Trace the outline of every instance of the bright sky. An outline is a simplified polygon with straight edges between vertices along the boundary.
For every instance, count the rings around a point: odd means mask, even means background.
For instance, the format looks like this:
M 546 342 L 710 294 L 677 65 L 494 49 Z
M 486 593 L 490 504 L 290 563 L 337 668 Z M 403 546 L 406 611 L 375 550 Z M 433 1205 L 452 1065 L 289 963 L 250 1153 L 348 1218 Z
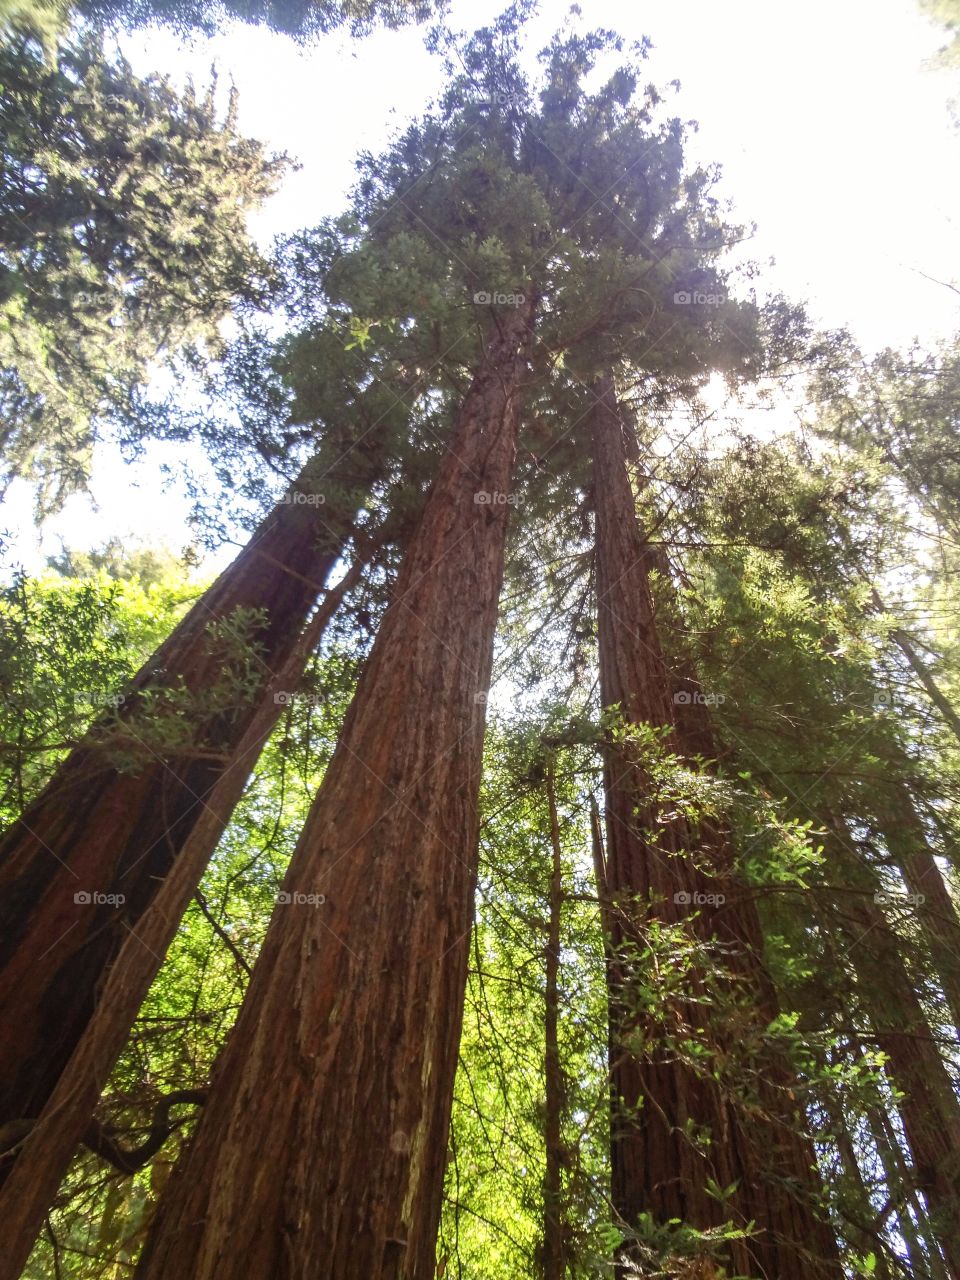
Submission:
M 759 224 L 748 255 L 769 265 L 759 286 L 807 302 L 813 316 L 827 326 L 848 325 L 868 350 L 918 339 L 929 344 L 960 329 L 960 294 L 925 277 L 960 285 L 960 131 L 950 115 L 949 100 L 960 94 L 960 77 L 926 67 L 943 35 L 919 14 L 915 0 L 809 0 L 803 5 L 749 0 L 583 0 L 585 21 L 617 30 L 629 39 L 652 38 L 649 79 L 660 84 L 679 78 L 682 88 L 671 109 L 700 123 L 691 158 L 723 166 L 722 190 L 742 220 Z M 274 234 L 314 223 L 343 207 L 358 150 L 379 148 L 390 131 L 423 108 L 442 82 L 440 62 L 424 51 L 421 31 L 381 32 L 360 43 L 338 33 L 303 51 L 284 38 L 239 25 L 219 37 L 184 48 L 168 33 L 144 33 L 123 41 L 136 72 L 160 71 L 204 84 L 214 61 L 225 85 L 232 78 L 239 91 L 241 129 L 299 160 L 301 167 L 257 217 L 252 229 L 265 247 Z M 61 539 L 81 549 L 116 535 L 182 547 L 188 541 L 186 497 L 159 484 L 159 461 L 171 454 L 157 447 L 142 466 L 128 467 L 105 449 L 96 460 L 93 490 L 100 511 L 79 497 L 47 529 L 41 544 L 30 527 L 30 495 L 19 485 L 0 511 L 0 529 L 21 529 L 15 551 L 27 568 L 36 571 Z M 501 0 L 456 0 L 451 24 L 472 30 L 498 13 Z M 563 21 L 570 5 L 559 0 L 543 0 L 530 40 L 538 48 Z

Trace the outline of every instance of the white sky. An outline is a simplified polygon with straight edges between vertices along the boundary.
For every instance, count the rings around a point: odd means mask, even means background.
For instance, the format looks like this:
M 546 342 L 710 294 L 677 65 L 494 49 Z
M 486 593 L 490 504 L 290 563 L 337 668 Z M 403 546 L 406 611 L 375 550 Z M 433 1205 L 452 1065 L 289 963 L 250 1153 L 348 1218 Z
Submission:
M 925 66 L 944 37 L 919 14 L 915 0 L 808 0 L 805 5 L 739 0 L 583 0 L 584 22 L 615 28 L 631 41 L 647 34 L 654 42 L 647 78 L 659 84 L 678 78 L 683 86 L 669 109 L 700 124 L 690 158 L 723 165 L 722 193 L 733 201 L 737 217 L 759 225 L 748 255 L 762 262 L 775 258 L 757 286 L 807 302 L 814 318 L 828 326 L 848 324 L 866 349 L 905 344 L 917 337 L 927 344 L 960 329 L 960 295 L 923 277 L 960 284 L 960 134 L 947 105 L 960 91 L 960 77 Z M 167 33 L 141 33 L 122 42 L 138 74 L 155 70 L 204 83 L 212 63 L 240 90 L 240 128 L 302 164 L 251 224 L 265 246 L 274 234 L 312 224 L 343 207 L 358 150 L 379 148 L 389 131 L 423 108 L 442 82 L 441 64 L 424 51 L 422 31 L 380 32 L 360 43 L 338 33 L 303 51 L 284 38 L 241 26 L 185 48 Z M 61 539 L 80 549 L 115 535 L 181 547 L 189 540 L 185 495 L 161 489 L 158 462 L 173 452 L 156 447 L 145 464 L 130 468 L 103 449 L 96 459 L 93 490 L 100 511 L 79 497 L 47 529 L 41 545 L 30 525 L 30 494 L 18 484 L 0 513 L 0 529 L 21 529 L 15 552 L 28 569 L 37 570 Z M 498 13 L 501 0 L 456 0 L 451 24 L 472 30 Z M 530 35 L 534 48 L 545 42 L 566 16 L 567 3 L 545 0 Z

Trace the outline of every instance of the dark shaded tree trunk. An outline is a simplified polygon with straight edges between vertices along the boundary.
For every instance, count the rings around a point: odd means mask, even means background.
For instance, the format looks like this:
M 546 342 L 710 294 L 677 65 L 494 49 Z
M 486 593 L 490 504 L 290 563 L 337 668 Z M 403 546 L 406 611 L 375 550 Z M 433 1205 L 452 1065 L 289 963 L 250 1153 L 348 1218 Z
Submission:
M 607 893 L 612 904 L 611 1071 L 616 1104 L 612 1117 L 612 1198 L 619 1215 L 632 1227 L 644 1212 L 663 1225 L 673 1218 L 704 1231 L 732 1219 L 739 1228 L 755 1222 L 755 1235 L 720 1248 L 718 1258 L 736 1274 L 770 1280 L 838 1280 L 842 1274 L 834 1236 L 817 1211 L 820 1191 L 811 1144 L 802 1136 L 789 1073 L 774 1054 L 744 1064 L 744 1080 L 755 1107 L 670 1050 L 655 1048 L 678 1029 L 731 1055 L 743 1031 L 761 1032 L 777 1010 L 773 987 L 762 965 L 760 925 L 752 901 L 733 876 L 732 851 L 726 834 L 707 818 L 695 825 L 656 803 L 654 779 L 630 744 L 610 738 L 604 752 L 607 819 Z M 626 464 L 623 427 L 611 380 L 602 381 L 593 415 L 596 558 L 601 695 L 604 707 L 619 706 L 626 723 L 672 727 L 666 745 L 683 757 L 695 753 L 681 740 L 674 711 L 673 682 L 657 633 L 648 578 L 650 558 L 640 536 Z M 688 988 L 667 1007 L 639 1010 L 633 997 L 644 940 L 653 923 L 681 927 L 703 952 L 702 968 L 691 973 Z M 736 997 L 735 1020 L 748 1017 L 751 1025 L 707 1027 L 705 971 L 709 966 Z M 709 737 L 701 723 L 690 733 L 699 752 Z M 730 1190 L 724 1203 L 709 1192 L 711 1178 L 716 1188 Z M 712 1140 L 706 1147 L 696 1133 L 708 1129 Z M 634 1049 L 641 1034 L 646 1048 Z
M 331 590 L 300 636 L 295 649 L 269 684 L 232 758 L 207 796 L 176 860 L 137 924 L 136 932 L 130 932 L 104 976 L 95 1009 L 44 1108 L 19 1148 L 9 1176 L 0 1192 L 0 1219 L 4 1224 L 4 1247 L 0 1254 L 0 1280 L 18 1279 L 74 1152 L 85 1136 L 87 1125 L 183 915 L 239 799 L 263 747 L 285 706 L 273 700 L 276 693 L 295 690 L 326 626 L 345 595 L 357 582 L 368 560 L 359 556 L 336 588 Z
M 218 1064 L 206 1107 L 189 1150 L 171 1180 L 137 1273 L 142 1280 L 306 1280 L 322 1274 L 326 1280 L 428 1280 L 432 1278 L 465 987 L 477 863 L 479 789 L 487 687 L 490 677 L 521 383 L 527 360 L 532 302 L 504 317 L 460 409 L 456 430 L 404 560 L 396 587 L 284 884 L 291 901 L 277 905 L 236 1026 Z M 501 496 L 478 504 L 477 493 Z
M 133 769 L 118 768 L 115 746 L 100 745 L 96 725 L 0 843 L 0 1124 L 38 1116 L 94 1011 L 105 972 L 140 919 L 203 812 L 205 801 L 254 715 L 257 697 L 245 696 L 203 718 L 201 748 L 166 754 L 148 746 Z M 236 610 L 264 610 L 254 634 L 257 672 L 269 676 L 285 664 L 350 532 L 351 520 L 333 520 L 323 507 L 292 503 L 278 506 L 231 565 L 197 603 L 128 687 L 120 716 L 134 738 L 144 735 L 136 720 L 147 687 L 184 688 L 201 700 L 222 674 L 223 655 L 211 641 L 209 625 L 236 616 Z
M 954 902 L 928 842 L 927 836 L 910 794 L 902 783 L 896 783 L 887 806 L 890 818 L 883 825 L 884 839 L 890 854 L 902 871 L 909 892 L 917 898 L 916 913 L 933 961 L 934 971 L 943 991 L 955 1031 L 960 1036 L 960 926 Z
M 564 1162 L 562 1135 L 562 1121 L 565 1104 L 565 1091 L 559 1043 L 561 913 L 563 902 L 563 875 L 559 820 L 557 811 L 554 776 L 551 768 L 547 774 L 546 785 L 551 851 L 551 872 L 548 906 L 548 934 L 545 956 L 545 1043 L 544 1048 L 545 1112 L 544 1135 L 545 1143 L 543 1280 L 563 1280 L 566 1269 L 566 1239 L 562 1181 Z
M 897 1103 L 920 1189 L 928 1205 L 930 1222 L 955 1280 L 960 1280 L 960 1247 L 955 1228 L 960 1219 L 960 1103 L 901 954 L 899 941 L 875 896 L 882 886 L 874 870 L 855 854 L 840 823 L 834 818 L 828 822 L 827 852 L 848 885 L 839 913 L 847 939 L 847 956 L 856 976 L 860 999 L 869 1020 L 876 1045 L 887 1057 L 886 1071 L 902 1096 Z

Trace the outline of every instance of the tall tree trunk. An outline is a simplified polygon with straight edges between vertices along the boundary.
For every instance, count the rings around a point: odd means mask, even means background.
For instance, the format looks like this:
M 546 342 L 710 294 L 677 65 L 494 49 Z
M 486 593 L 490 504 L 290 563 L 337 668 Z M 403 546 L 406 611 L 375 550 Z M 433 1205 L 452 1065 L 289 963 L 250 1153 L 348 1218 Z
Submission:
M 202 725 L 202 749 L 179 752 L 147 747 L 134 769 L 118 765 L 114 747 L 101 745 L 98 725 L 68 757 L 47 786 L 0 842 L 0 1124 L 38 1116 L 97 1006 L 97 992 L 112 961 L 141 918 L 203 812 L 206 800 L 255 714 L 256 697 L 240 697 L 234 707 L 213 710 Z M 135 737 L 143 729 L 135 724 L 147 688 L 186 689 L 201 701 L 222 675 L 223 654 L 211 642 L 209 624 L 237 617 L 236 610 L 264 610 L 253 636 L 258 670 L 268 676 L 285 664 L 350 532 L 352 518 L 335 517 L 323 506 L 289 501 L 273 510 L 238 557 L 203 596 L 127 688 L 121 719 Z
M 563 879 L 562 856 L 553 769 L 547 771 L 546 785 L 551 849 L 551 873 L 549 893 L 548 933 L 545 957 L 545 1036 L 544 1059 L 545 1089 L 545 1173 L 543 1186 L 544 1210 L 543 1280 L 563 1280 L 566 1268 L 566 1240 L 562 1180 L 564 1157 L 562 1141 L 562 1120 L 565 1103 L 565 1091 L 558 1036 L 560 995 L 559 984 Z
M 907 787 L 898 781 L 886 806 L 890 815 L 883 825 L 884 839 L 890 854 L 902 871 L 909 892 L 916 897 L 915 911 L 929 949 L 935 972 L 944 994 L 956 1034 L 960 1037 L 960 926 L 954 902 L 929 844 L 926 832 Z
M 929 1207 L 929 1217 L 955 1280 L 960 1280 L 960 1244 L 956 1237 L 956 1225 L 960 1220 L 960 1103 L 901 954 L 900 943 L 875 896 L 882 886 L 874 870 L 862 859 L 857 858 L 840 820 L 832 817 L 827 824 L 829 860 L 849 886 L 842 903 L 841 918 L 848 941 L 847 956 L 856 976 L 861 1003 L 870 1021 L 877 1047 L 886 1055 L 888 1076 L 902 1095 L 898 1103 L 919 1186 Z
M 395 590 L 284 883 L 290 901 L 275 911 L 237 1023 L 224 1050 L 193 1142 L 169 1184 L 137 1274 L 145 1280 L 307 1280 L 321 1272 L 326 1280 L 426 1280 L 432 1278 L 465 986 L 477 863 L 479 790 L 486 690 L 490 677 L 521 385 L 531 333 L 532 301 L 503 318 L 458 413 L 457 428 L 403 562 Z
M 266 689 L 255 714 L 229 762 L 209 794 L 173 866 L 106 973 L 95 1010 L 45 1106 L 20 1147 L 8 1179 L 0 1191 L 0 1220 L 4 1225 L 4 1247 L 0 1254 L 0 1280 L 17 1280 L 104 1087 L 198 883 L 244 789 L 263 746 L 284 708 L 273 695 L 297 689 L 307 662 L 344 595 L 356 584 L 369 558 L 358 556 L 344 578 L 331 590 L 302 633 L 295 648 Z
M 723 831 L 707 819 L 695 826 L 657 804 L 652 776 L 632 748 L 612 736 L 604 753 L 607 812 L 607 888 L 614 905 L 611 994 L 612 1082 L 619 1104 L 612 1117 L 612 1198 L 617 1211 L 630 1226 L 645 1212 L 661 1225 L 673 1218 L 704 1231 L 732 1218 L 740 1228 L 754 1221 L 756 1233 L 721 1250 L 721 1259 L 739 1275 L 776 1280 L 839 1280 L 841 1272 L 834 1236 L 816 1211 L 820 1189 L 811 1145 L 800 1135 L 789 1073 L 771 1053 L 765 1061 L 744 1064 L 760 1106 L 753 1108 L 673 1051 L 655 1048 L 678 1027 L 729 1054 L 736 1053 L 740 1029 L 705 1028 L 706 969 L 713 969 L 737 999 L 740 1018 L 749 1000 L 753 1027 L 758 1033 L 777 1012 L 774 991 L 762 964 L 760 927 L 752 901 L 732 875 L 732 850 Z M 687 756 L 676 727 L 671 678 L 657 634 L 648 579 L 649 558 L 640 537 L 626 463 L 623 428 L 611 380 L 603 380 L 593 414 L 597 585 L 601 696 L 604 707 L 619 706 L 627 723 L 672 727 L 667 746 Z M 638 1011 L 632 983 L 650 924 L 678 926 L 702 949 L 703 961 L 667 1008 Z M 715 1192 L 721 1188 L 729 1192 L 722 1204 Z M 642 1034 L 646 1049 L 633 1049 Z

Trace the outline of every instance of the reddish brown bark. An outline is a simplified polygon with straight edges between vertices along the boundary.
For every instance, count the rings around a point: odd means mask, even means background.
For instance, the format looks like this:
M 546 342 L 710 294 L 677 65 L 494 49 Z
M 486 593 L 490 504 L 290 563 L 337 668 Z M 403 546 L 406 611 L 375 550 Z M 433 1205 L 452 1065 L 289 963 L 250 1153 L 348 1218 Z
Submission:
M 336 588 L 330 591 L 300 636 L 297 646 L 269 685 L 233 757 L 210 792 L 176 860 L 138 924 L 136 933 L 129 933 L 105 976 L 94 1012 L 44 1108 L 17 1155 L 12 1171 L 0 1193 L 0 1219 L 4 1224 L 4 1247 L 0 1254 L 0 1280 L 17 1280 L 63 1177 L 142 1004 L 213 851 L 243 791 L 251 771 L 284 706 L 274 701 L 274 693 L 296 689 L 308 660 L 345 593 L 356 584 L 366 560 L 358 558 Z
M 92 1014 L 102 976 L 153 897 L 203 810 L 204 801 L 254 714 L 255 700 L 211 716 L 203 727 L 203 751 L 163 758 L 148 750 L 146 764 L 121 773 L 93 734 L 69 756 L 52 780 L 0 843 L 0 1002 L 4 1027 L 0 1036 L 0 1123 L 37 1116 Z M 343 535 L 330 531 L 321 506 L 281 504 L 130 684 L 122 710 L 126 723 L 136 714 L 139 691 L 150 685 L 175 686 L 180 680 L 198 696 L 218 678 L 222 658 L 212 651 L 208 625 L 245 608 L 266 610 L 266 620 L 256 633 L 261 671 L 270 675 L 286 660 L 341 549 Z M 120 902 L 77 901 L 77 894 L 102 895 Z
M 295 900 L 276 909 L 238 1021 L 216 1071 L 210 1097 L 192 1144 L 169 1186 L 137 1274 L 144 1280 L 306 1280 L 321 1274 L 328 1280 L 428 1280 L 433 1274 L 476 879 L 479 787 L 484 723 L 483 695 L 489 681 L 508 509 L 505 501 L 476 502 L 478 492 L 506 496 L 510 484 L 520 389 L 530 331 L 530 303 L 505 318 L 459 411 L 456 431 L 405 557 L 397 585 L 283 886 Z M 296 895 L 326 895 L 323 905 L 296 904 Z
M 683 997 L 643 1015 L 631 1003 L 629 947 L 642 947 L 646 928 L 652 920 L 679 925 L 703 946 L 705 960 L 738 995 L 737 1018 L 743 1018 L 745 1000 L 756 1032 L 776 1014 L 774 991 L 763 966 L 759 924 L 753 904 L 733 874 L 731 846 L 723 830 L 708 820 L 696 825 L 657 809 L 650 775 L 630 745 L 611 740 L 604 753 L 607 820 L 606 888 L 611 909 L 611 1070 L 615 1104 L 612 1117 L 612 1199 L 623 1220 L 633 1226 L 644 1212 L 660 1224 L 674 1218 L 704 1231 L 731 1219 L 739 1227 L 755 1222 L 755 1234 L 722 1250 L 720 1257 L 735 1274 L 774 1280 L 839 1280 L 841 1273 L 834 1236 L 816 1211 L 820 1189 L 811 1146 L 800 1134 L 789 1074 L 775 1055 L 754 1063 L 755 1110 L 669 1051 L 657 1053 L 656 1040 L 680 1026 L 726 1053 L 735 1053 L 741 1028 L 704 1027 L 710 1016 L 697 1001 L 707 990 L 695 970 Z M 710 745 L 702 721 L 689 733 L 696 746 L 683 742 L 674 709 L 673 680 L 658 637 L 648 579 L 651 557 L 641 539 L 627 469 L 622 425 L 611 381 L 602 382 L 593 415 L 596 558 L 601 695 L 604 707 L 619 706 L 626 723 L 672 727 L 666 746 L 686 758 Z M 708 1129 L 712 1140 L 705 1149 L 685 1130 L 690 1123 Z M 736 1188 L 723 1205 L 707 1191 L 709 1178 L 720 1188 Z M 695 895 L 722 895 L 721 903 L 696 905 Z M 638 1029 L 650 1037 L 642 1051 L 633 1051 Z

